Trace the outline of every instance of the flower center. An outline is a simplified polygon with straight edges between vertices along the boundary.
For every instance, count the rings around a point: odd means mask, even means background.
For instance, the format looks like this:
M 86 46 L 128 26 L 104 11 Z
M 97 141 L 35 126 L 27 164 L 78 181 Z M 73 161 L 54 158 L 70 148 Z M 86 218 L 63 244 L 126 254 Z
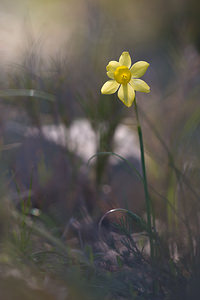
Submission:
M 131 79 L 131 73 L 129 69 L 127 68 L 129 67 L 123 66 L 119 66 L 121 67 L 117 67 L 114 73 L 114 77 L 117 82 L 121 84 L 127 84 Z

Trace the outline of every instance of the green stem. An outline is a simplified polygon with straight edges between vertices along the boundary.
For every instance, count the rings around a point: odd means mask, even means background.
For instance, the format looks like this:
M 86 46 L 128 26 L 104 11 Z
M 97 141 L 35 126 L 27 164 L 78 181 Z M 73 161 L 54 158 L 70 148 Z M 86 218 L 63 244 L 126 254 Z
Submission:
M 137 128 L 140 146 L 141 164 L 142 164 L 143 180 L 144 188 L 146 205 L 147 221 L 148 228 L 149 232 L 149 238 L 150 244 L 151 256 L 153 259 L 154 255 L 154 248 L 152 236 L 152 209 L 151 200 L 149 195 L 147 179 L 146 172 L 145 160 L 144 153 L 144 148 L 142 131 L 140 123 L 139 118 L 136 100 L 136 96 L 134 101 L 135 109 L 137 124 Z

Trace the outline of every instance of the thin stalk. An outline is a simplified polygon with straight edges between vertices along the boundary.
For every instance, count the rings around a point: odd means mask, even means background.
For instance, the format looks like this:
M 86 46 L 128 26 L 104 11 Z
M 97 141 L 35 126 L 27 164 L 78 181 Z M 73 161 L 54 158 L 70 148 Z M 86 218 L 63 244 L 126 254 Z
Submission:
M 140 146 L 140 151 L 142 168 L 143 176 L 143 181 L 145 196 L 146 208 L 147 218 L 147 222 L 149 233 L 150 248 L 151 254 L 151 258 L 155 257 L 154 256 L 154 246 L 152 236 L 152 209 L 151 200 L 149 195 L 147 178 L 146 173 L 146 169 L 144 153 L 144 148 L 142 131 L 140 123 L 139 118 L 136 100 L 136 96 L 134 101 L 135 109 L 137 124 L 137 128 Z

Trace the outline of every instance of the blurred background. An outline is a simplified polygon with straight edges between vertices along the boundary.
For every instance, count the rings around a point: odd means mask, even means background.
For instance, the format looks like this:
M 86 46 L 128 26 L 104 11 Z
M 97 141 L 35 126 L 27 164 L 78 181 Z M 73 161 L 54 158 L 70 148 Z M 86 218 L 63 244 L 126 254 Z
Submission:
M 145 202 L 142 184 L 128 166 L 126 161 L 115 155 L 98 155 L 89 160 L 97 152 L 113 152 L 123 157 L 141 172 L 140 156 L 134 108 L 127 109 L 115 95 L 101 95 L 100 91 L 103 84 L 107 79 L 105 67 L 110 60 L 118 60 L 123 51 L 129 51 L 133 63 L 141 59 L 151 64 L 143 79 L 151 86 L 151 94 L 137 94 L 137 99 L 144 138 L 148 180 L 158 228 L 168 243 L 172 256 L 177 258 L 184 257 L 184 263 L 190 265 L 199 251 L 200 191 L 199 185 L 200 173 L 199 147 L 200 109 L 199 105 L 200 77 L 200 3 L 196 0 L 150 0 L 127 0 L 123 1 L 115 0 L 33 0 L 0 0 L 0 169 L 0 184 L 3 207 L 5 202 L 6 214 L 13 214 L 16 209 L 31 218 L 35 218 L 53 234 L 81 248 L 88 243 L 95 243 L 97 224 L 104 213 L 112 208 L 127 208 L 145 218 Z M 2 221 L 2 235 L 8 240 L 6 227 Z M 64 291 L 62 295 L 54 299 L 66 299 Z M 6 256 L 2 253 L 2 264 Z M 13 216 L 13 223 L 17 222 Z

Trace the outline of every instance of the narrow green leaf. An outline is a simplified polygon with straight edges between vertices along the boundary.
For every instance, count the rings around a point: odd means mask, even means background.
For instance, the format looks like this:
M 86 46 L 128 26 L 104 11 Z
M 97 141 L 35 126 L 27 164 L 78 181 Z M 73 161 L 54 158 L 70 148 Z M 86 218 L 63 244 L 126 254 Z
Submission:
M 33 89 L 8 89 L 4 90 L 0 90 L 0 97 L 33 97 L 42 99 L 47 100 L 52 102 L 55 101 L 55 96 L 51 94 L 41 91 Z

